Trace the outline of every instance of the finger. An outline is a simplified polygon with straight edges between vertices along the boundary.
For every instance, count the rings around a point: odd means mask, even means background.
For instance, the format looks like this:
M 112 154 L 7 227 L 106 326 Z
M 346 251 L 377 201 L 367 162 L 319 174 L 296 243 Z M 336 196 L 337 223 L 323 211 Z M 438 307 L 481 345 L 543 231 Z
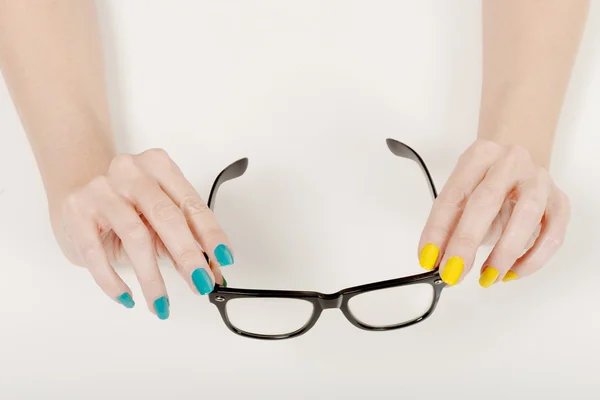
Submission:
M 95 178 L 89 185 L 94 194 L 93 199 L 100 213 L 109 223 L 115 233 L 120 239 L 129 259 L 132 264 L 147 303 L 148 309 L 162 320 L 168 319 L 170 315 L 170 304 L 165 284 L 157 263 L 150 233 L 132 205 L 116 193 L 105 178 Z
M 215 283 L 225 287 L 227 284 L 226 280 L 217 264 L 209 260 L 209 266 L 212 270 L 215 278 Z M 183 270 L 177 263 L 167 251 L 166 256 L 172 263 L 179 274 L 185 279 L 187 279 L 187 273 L 183 271 Z
M 555 189 L 549 199 L 549 203 L 543 218 L 541 231 L 533 246 L 521 257 L 516 262 L 501 281 L 506 282 L 533 274 L 543 267 L 562 245 L 570 219 L 570 206 L 568 198 L 562 191 Z
M 448 243 L 441 265 L 440 272 L 442 280 L 449 285 L 455 285 L 470 271 L 477 252 L 492 223 L 500 211 L 509 192 L 516 186 L 518 182 L 522 181 L 531 174 L 533 164 L 526 167 L 515 159 L 523 157 L 519 154 L 512 154 L 512 150 L 503 155 L 502 159 L 494 164 L 488 171 L 485 177 L 473 192 L 469 198 L 459 221 Z
M 193 236 L 180 209 L 173 202 L 161 189 L 158 185 L 149 183 L 140 187 L 139 192 L 133 191 L 134 202 L 148 220 L 181 270 L 193 291 L 203 295 L 210 293 L 214 286 L 214 276 L 205 260 L 200 246 Z
M 230 243 L 214 214 L 208 207 L 178 167 L 164 151 L 159 149 L 152 149 L 141 154 L 138 161 L 148 173 L 154 177 L 168 196 L 180 207 L 195 238 L 209 255 L 210 259 L 216 261 L 217 267 L 231 265 L 234 261 Z
M 490 250 L 496 244 L 505 228 L 512 213 L 516 200 L 513 201 L 509 196 L 505 201 L 502 206 L 498 214 L 492 223 L 482 242 L 482 246 L 489 246 Z
M 223 274 L 221 269 L 216 262 L 215 262 L 211 260 L 210 262 L 210 266 L 212 269 L 215 275 L 215 279 L 217 283 L 222 286 L 227 287 L 227 282 Z
M 68 199 L 66 203 L 67 205 L 66 212 L 63 217 L 68 235 L 72 238 L 73 242 L 79 253 L 81 259 L 96 283 L 107 296 L 127 308 L 133 308 L 135 304 L 130 288 L 125 283 L 118 275 L 110 264 L 97 229 L 97 223 L 92 213 L 82 212 L 80 204 L 83 199 L 78 195 Z
M 502 279 L 508 271 L 527 248 L 528 243 L 535 234 L 544 214 L 546 207 L 551 185 L 550 177 L 543 172 L 523 187 L 504 232 L 484 263 L 479 281 L 480 285 L 485 288 L 489 287 L 495 283 L 498 279 Z
M 468 149 L 460 158 L 456 167 L 434 203 L 421 235 L 419 246 L 419 258 L 421 267 L 428 270 L 434 269 L 438 265 L 440 254 L 444 253 L 449 239 L 456 225 L 462 214 L 466 200 L 484 177 L 488 169 L 501 153 L 501 147 L 491 142 L 478 141 Z
M 534 232 L 531 237 L 530 237 L 524 250 L 527 251 L 532 247 L 540 234 L 542 226 L 541 222 L 535 229 Z
M 201 249 L 191 232 L 182 212 L 164 192 L 156 182 L 145 174 L 143 170 L 128 159 L 126 165 L 119 171 L 120 175 L 115 177 L 117 189 L 120 193 L 130 199 L 143 214 L 162 241 L 174 260 L 184 273 L 186 280 L 194 292 L 204 295 L 212 292 L 214 285 L 214 275 L 210 269 L 204 257 Z

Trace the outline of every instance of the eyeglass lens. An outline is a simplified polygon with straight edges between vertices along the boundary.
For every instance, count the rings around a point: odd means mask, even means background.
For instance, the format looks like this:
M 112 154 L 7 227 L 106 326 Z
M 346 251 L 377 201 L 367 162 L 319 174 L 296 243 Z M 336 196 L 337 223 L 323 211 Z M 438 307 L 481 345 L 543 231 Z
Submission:
M 264 335 L 282 335 L 291 333 L 305 326 L 310 319 L 314 311 L 313 304 L 307 301 L 301 299 L 253 297 L 254 298 L 240 298 L 229 300 L 226 306 L 226 310 L 228 318 L 231 324 L 238 329 L 248 333 Z
M 354 318 L 363 324 L 375 328 L 383 328 L 395 326 L 407 323 L 424 316 L 433 304 L 435 293 L 431 285 L 423 283 L 407 285 L 370 291 L 352 297 L 348 303 L 348 309 Z M 263 335 L 285 335 L 296 331 L 304 327 L 310 320 L 314 312 L 314 305 L 308 301 L 300 299 L 269 297 L 234 298 L 227 302 L 226 311 L 229 322 L 236 328 L 247 333 Z
M 360 322 L 366 325 L 376 328 L 382 328 L 406 323 L 425 315 L 430 308 L 434 300 L 434 291 L 432 286 L 428 284 L 413 284 L 411 285 L 394 287 L 390 288 L 370 291 L 353 297 L 348 301 L 348 307 L 352 315 Z

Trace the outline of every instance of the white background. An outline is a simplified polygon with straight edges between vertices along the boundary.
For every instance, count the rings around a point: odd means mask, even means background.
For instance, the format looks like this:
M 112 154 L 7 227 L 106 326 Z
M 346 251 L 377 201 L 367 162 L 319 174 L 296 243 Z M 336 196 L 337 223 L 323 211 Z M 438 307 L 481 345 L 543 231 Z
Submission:
M 417 167 L 390 154 L 384 140 L 391 136 L 416 148 L 428 163 L 439 188 L 444 184 L 460 152 L 475 138 L 480 87 L 480 2 L 402 1 L 124 1 L 99 3 L 115 128 L 122 151 L 137 152 L 154 146 L 166 149 L 205 198 L 218 171 L 237 158 L 247 156 L 251 162 L 246 176 L 222 188 L 217 214 L 234 244 L 238 263 L 225 271 L 230 286 L 335 291 L 351 285 L 418 273 L 417 242 L 430 205 L 427 189 Z M 161 321 L 147 311 L 131 270 L 121 272 L 139 303 L 130 311 L 105 298 L 86 271 L 68 265 L 52 239 L 41 182 L 25 137 L 4 85 L 0 86 L 0 399 L 8 399 L 297 399 L 433 398 L 481 399 L 597 399 L 600 355 L 600 270 L 595 252 L 599 245 L 600 119 L 600 4 L 594 3 L 561 121 L 552 170 L 557 183 L 572 197 L 573 218 L 566 244 L 548 266 L 534 277 L 482 290 L 474 273 L 460 286 L 445 291 L 434 317 L 412 328 L 389 333 L 366 333 L 351 326 L 339 312 L 325 312 L 313 330 L 296 340 L 267 342 L 243 339 L 227 331 L 213 305 L 195 295 L 168 265 L 163 268 L 172 306 L 170 320 Z

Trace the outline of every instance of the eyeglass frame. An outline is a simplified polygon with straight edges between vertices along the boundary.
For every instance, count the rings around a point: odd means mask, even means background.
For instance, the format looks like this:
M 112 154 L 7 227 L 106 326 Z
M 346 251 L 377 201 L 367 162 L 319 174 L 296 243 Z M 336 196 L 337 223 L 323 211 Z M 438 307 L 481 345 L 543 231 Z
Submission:
M 238 335 L 249 338 L 263 340 L 278 340 L 294 338 L 305 334 L 314 327 L 322 312 L 327 309 L 339 309 L 350 323 L 360 329 L 368 331 L 390 331 L 408 327 L 421 322 L 430 317 L 436 309 L 443 290 L 447 285 L 440 277 L 438 269 L 436 268 L 431 271 L 419 274 L 365 284 L 346 288 L 334 293 L 325 293 L 314 291 L 280 290 L 248 289 L 227 287 L 217 284 L 208 296 L 210 302 L 216 306 L 225 324 L 229 330 Z M 372 326 L 362 322 L 353 315 L 349 307 L 349 302 L 353 297 L 374 291 L 417 284 L 429 284 L 433 290 L 433 298 L 429 308 L 422 316 L 398 324 L 383 326 Z M 248 332 L 241 329 L 232 324 L 227 313 L 227 303 L 232 300 L 244 298 L 272 298 L 302 300 L 312 304 L 312 315 L 301 328 L 288 333 L 276 334 L 263 334 Z M 430 173 L 421 156 L 413 149 L 407 145 L 389 137 L 386 141 L 388 149 L 396 156 L 412 160 L 418 164 L 426 178 L 432 198 L 436 199 L 438 194 Z M 234 162 L 222 170 L 213 183 L 207 204 L 210 209 L 214 212 L 218 190 L 223 183 L 241 177 L 246 171 L 249 163 L 248 158 L 243 158 Z

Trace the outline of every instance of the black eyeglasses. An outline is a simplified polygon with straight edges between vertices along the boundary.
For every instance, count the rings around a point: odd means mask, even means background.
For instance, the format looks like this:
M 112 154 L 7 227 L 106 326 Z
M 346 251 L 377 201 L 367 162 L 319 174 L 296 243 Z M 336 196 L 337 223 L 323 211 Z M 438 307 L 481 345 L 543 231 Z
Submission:
M 370 331 L 388 331 L 407 327 L 423 321 L 434 312 L 445 284 L 441 279 L 437 269 L 426 273 L 372 283 L 348 288 L 332 294 L 309 291 L 269 290 L 247 289 L 225 287 L 217 284 L 209 296 L 210 302 L 217 307 L 226 326 L 234 333 L 249 338 L 272 340 L 286 339 L 299 336 L 307 332 L 315 325 L 324 309 L 340 309 L 349 322 L 358 328 Z M 410 147 L 394 139 L 386 139 L 387 146 L 394 155 L 415 161 L 420 167 L 426 177 L 433 200 L 437 197 L 437 192 L 430 174 L 422 158 Z M 243 158 L 231 164 L 218 175 L 211 189 L 208 205 L 213 211 L 218 190 L 223 183 L 241 176 L 245 173 L 248 166 L 248 158 Z

